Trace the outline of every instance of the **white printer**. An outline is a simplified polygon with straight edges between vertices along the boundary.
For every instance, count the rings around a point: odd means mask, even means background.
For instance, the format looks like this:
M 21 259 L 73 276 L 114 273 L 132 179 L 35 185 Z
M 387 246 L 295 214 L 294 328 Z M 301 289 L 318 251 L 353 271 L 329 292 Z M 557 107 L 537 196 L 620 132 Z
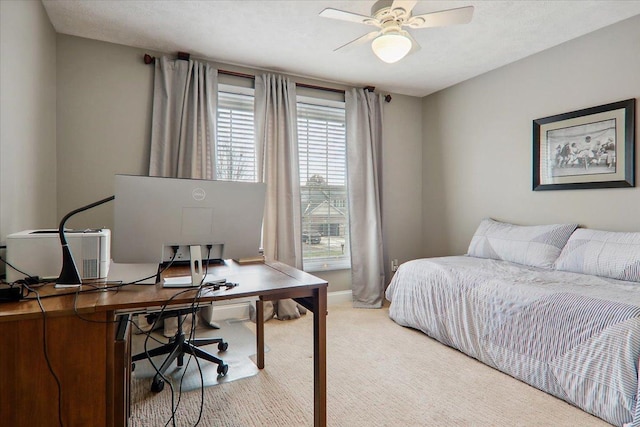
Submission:
M 7 261 L 16 268 L 32 276 L 38 276 L 42 279 L 54 279 L 59 276 L 62 266 L 62 253 L 58 230 L 27 230 L 8 235 L 6 241 Z M 82 279 L 99 279 L 107 277 L 110 261 L 110 238 L 111 234 L 109 229 L 94 229 L 90 230 L 66 230 L 65 235 L 74 259 L 79 274 Z M 18 272 L 9 266 L 6 266 L 7 281 L 11 282 L 25 278 L 24 274 Z

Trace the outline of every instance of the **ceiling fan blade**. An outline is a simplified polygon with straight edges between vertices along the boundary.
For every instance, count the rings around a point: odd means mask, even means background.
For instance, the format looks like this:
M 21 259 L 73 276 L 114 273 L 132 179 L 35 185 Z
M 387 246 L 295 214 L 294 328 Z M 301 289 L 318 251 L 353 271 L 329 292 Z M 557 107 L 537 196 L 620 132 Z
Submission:
M 405 25 L 411 28 L 439 27 L 460 24 L 465 24 L 471 21 L 474 9 L 473 5 L 465 7 L 441 11 L 413 16 L 405 22 Z
M 380 22 L 376 19 L 372 17 L 353 13 L 336 9 L 330 8 L 325 8 L 319 15 L 322 17 L 364 24 L 370 25 L 381 26 Z
M 400 8 L 404 10 L 408 13 L 410 13 L 417 3 L 417 0 L 394 0 L 391 7 L 392 11 L 394 9 Z
M 347 43 L 333 50 L 335 51 L 342 50 L 345 52 L 350 50 L 353 48 L 363 44 L 373 39 L 380 34 L 380 31 L 373 31 Z

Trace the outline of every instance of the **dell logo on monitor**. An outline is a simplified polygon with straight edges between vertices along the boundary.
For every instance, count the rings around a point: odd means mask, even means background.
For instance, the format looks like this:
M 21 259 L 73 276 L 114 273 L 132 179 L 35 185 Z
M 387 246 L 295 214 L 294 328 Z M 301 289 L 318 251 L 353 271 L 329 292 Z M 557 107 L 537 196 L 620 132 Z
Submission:
M 192 190 L 192 197 L 197 201 L 201 201 L 205 199 L 206 195 L 206 193 L 204 189 L 200 188 L 196 188 Z

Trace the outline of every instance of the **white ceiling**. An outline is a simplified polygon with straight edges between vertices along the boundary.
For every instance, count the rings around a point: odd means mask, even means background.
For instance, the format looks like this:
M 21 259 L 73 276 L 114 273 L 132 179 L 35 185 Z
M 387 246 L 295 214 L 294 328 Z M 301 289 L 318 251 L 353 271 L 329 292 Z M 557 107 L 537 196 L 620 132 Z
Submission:
M 42 0 L 56 32 L 168 53 L 174 55 L 179 51 L 189 52 L 194 57 L 359 86 L 374 86 L 383 91 L 418 96 L 426 95 L 630 17 L 640 14 L 640 0 L 604 1 L 419 1 L 412 13 L 419 14 L 471 5 L 476 8 L 470 24 L 447 27 L 408 30 L 423 48 L 394 64 L 386 64 L 375 57 L 367 44 L 347 52 L 333 50 L 338 47 L 373 30 L 370 26 L 318 17 L 319 13 L 327 6 L 369 16 L 374 0 L 336 1 L 302 0 L 298 1 L 264 0 L 155 1 L 121 0 L 100 1 L 90 0 Z

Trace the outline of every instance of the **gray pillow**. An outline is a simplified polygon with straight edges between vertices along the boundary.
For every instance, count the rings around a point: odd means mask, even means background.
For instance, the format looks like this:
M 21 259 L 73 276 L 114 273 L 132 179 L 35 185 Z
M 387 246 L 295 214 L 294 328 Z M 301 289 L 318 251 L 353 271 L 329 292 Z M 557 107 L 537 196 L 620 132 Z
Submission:
M 515 263 L 536 267 L 551 268 L 558 257 L 567 241 L 578 225 L 574 224 L 559 224 L 526 226 L 510 224 L 488 219 L 484 219 L 480 224 L 471 241 L 468 251 L 468 255 L 481 258 L 486 258 L 509 261 Z
M 578 229 L 572 235 L 555 264 L 556 269 L 629 281 L 640 282 L 640 232 L 613 232 L 585 229 Z

